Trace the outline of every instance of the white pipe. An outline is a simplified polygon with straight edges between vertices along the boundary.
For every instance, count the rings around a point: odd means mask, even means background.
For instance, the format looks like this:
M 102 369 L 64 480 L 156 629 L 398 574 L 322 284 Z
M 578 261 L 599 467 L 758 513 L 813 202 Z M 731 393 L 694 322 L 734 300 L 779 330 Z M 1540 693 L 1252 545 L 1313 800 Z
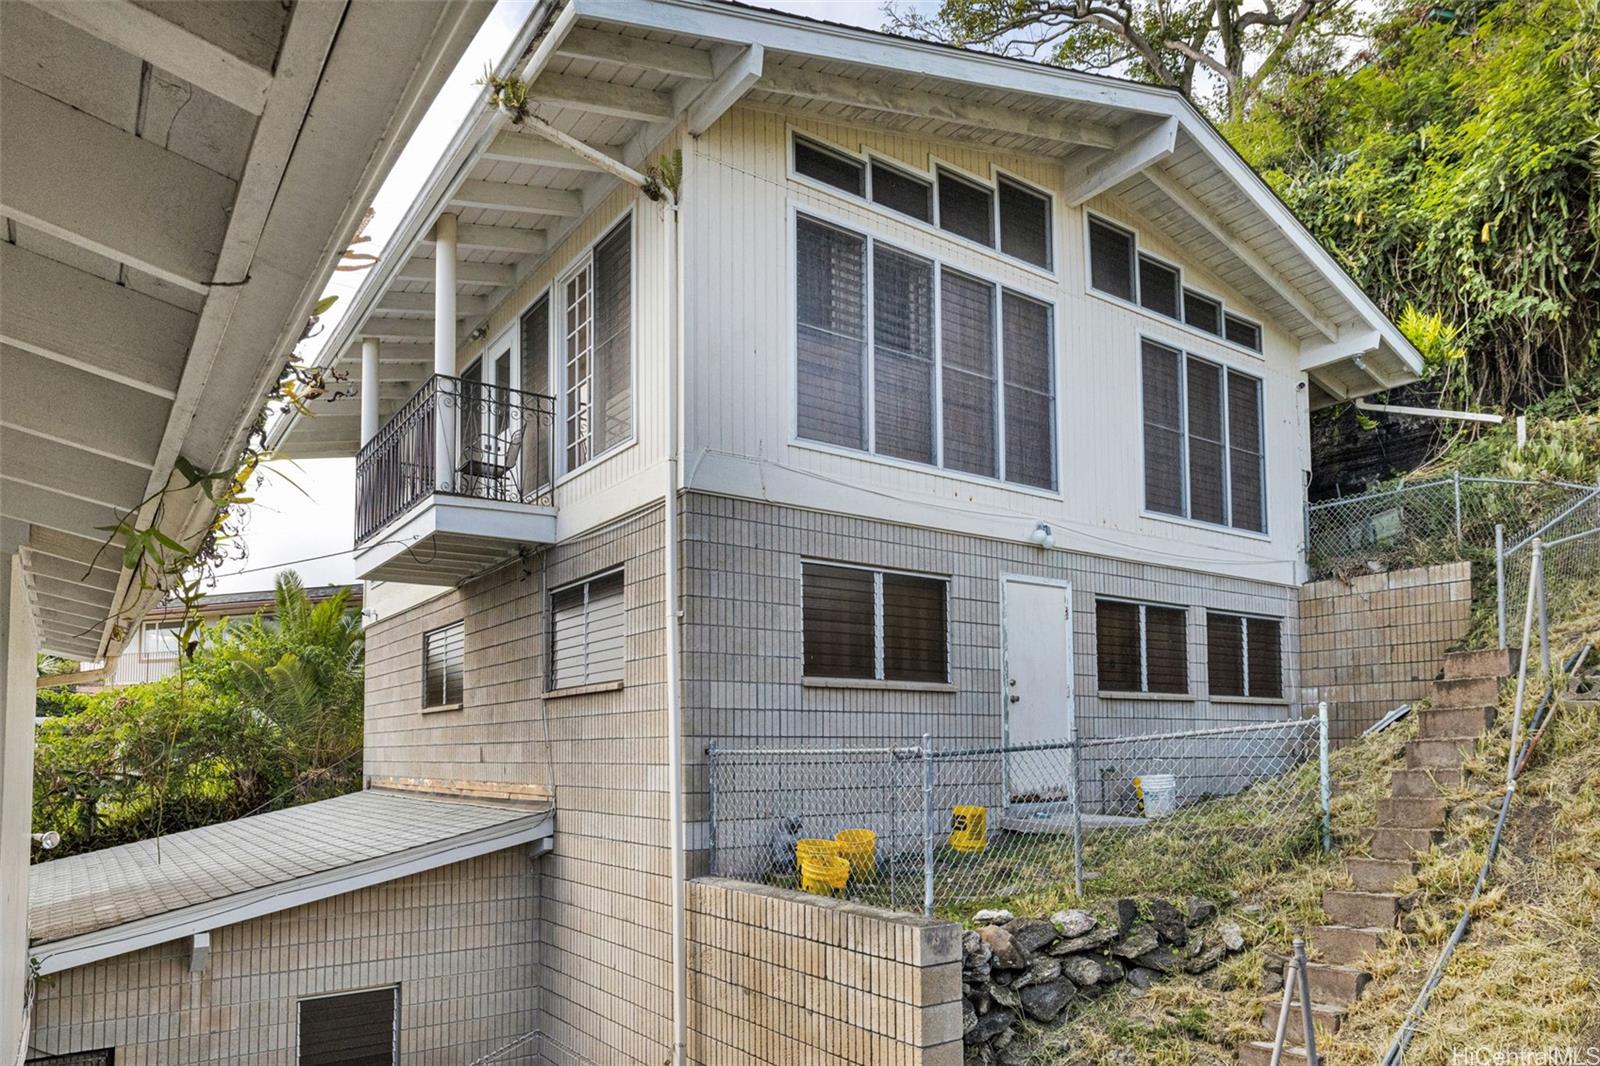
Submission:
M 679 536 L 678 499 L 680 450 L 680 375 L 682 278 L 678 250 L 679 220 L 677 200 L 669 193 L 664 205 L 664 249 L 668 321 L 667 456 L 667 490 L 665 494 L 665 588 L 669 790 L 671 934 L 673 1018 L 673 1066 L 685 1066 L 687 1059 L 687 1028 L 688 996 L 686 966 L 686 903 L 683 738 L 680 649 Z
M 379 363 L 380 343 L 377 338 L 366 337 L 362 339 L 361 380 L 360 441 L 363 446 L 375 436 L 378 430 L 380 385 L 379 378 Z
M 645 175 L 609 155 L 558 129 L 536 115 L 529 115 L 520 123 L 520 128 L 550 141 L 623 181 L 641 189 L 648 187 L 649 180 Z
M 1359 410 L 1373 412 L 1399 414 L 1422 417 L 1468 421 L 1495 424 L 1504 423 L 1504 416 L 1494 414 L 1426 408 L 1376 403 L 1372 403 L 1358 398 L 1353 405 Z
M 441 213 L 435 223 L 435 276 L 434 373 L 450 376 L 455 375 L 456 347 L 456 288 L 457 218 L 453 213 Z

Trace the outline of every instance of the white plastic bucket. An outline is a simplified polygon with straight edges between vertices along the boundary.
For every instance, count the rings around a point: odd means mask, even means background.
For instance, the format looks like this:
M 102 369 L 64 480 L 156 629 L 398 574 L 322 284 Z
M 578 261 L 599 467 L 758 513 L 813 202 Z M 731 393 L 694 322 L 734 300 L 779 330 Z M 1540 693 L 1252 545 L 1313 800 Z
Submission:
M 1142 798 L 1144 816 L 1151 819 L 1169 816 L 1175 812 L 1177 793 L 1175 776 L 1170 774 L 1144 774 L 1134 778 Z

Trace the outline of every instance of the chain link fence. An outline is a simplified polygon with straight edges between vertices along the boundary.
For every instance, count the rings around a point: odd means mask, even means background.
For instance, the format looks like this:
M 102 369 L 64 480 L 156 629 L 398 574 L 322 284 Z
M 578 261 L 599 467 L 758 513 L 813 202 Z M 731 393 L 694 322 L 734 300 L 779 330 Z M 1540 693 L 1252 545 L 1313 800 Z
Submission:
M 1179 885 L 1201 883 L 1227 871 L 1278 864 L 1315 847 L 1327 810 L 1326 717 L 1170 733 L 997 747 L 943 747 L 926 738 L 918 746 L 878 747 L 708 748 L 712 872 L 717 875 L 837 895 L 878 906 L 923 912 L 980 901 L 1000 902 L 1050 888 L 1093 897 L 1151 889 L 1152 880 Z

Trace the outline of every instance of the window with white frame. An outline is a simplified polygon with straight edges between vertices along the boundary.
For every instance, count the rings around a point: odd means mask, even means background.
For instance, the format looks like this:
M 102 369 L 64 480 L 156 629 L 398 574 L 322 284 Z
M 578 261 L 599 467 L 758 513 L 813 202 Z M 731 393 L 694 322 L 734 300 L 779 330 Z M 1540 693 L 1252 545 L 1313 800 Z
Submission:
M 803 668 L 807 677 L 942 683 L 948 681 L 947 580 L 943 578 L 829 563 L 805 562 L 802 567 Z
M 574 470 L 632 437 L 632 267 L 631 216 L 619 223 L 564 277 L 557 287 L 560 316 L 562 450 L 565 470 Z
M 298 1000 L 298 1023 L 296 1063 L 300 1066 L 331 1066 L 335 1064 L 373 1066 L 398 1062 L 398 987 L 391 987 L 306 998 Z
M 1056 488 L 1053 308 L 1040 300 L 835 225 L 800 214 L 796 221 L 797 433 L 804 439 L 1045 489 Z
M 587 685 L 622 682 L 626 656 L 626 620 L 623 571 L 613 571 L 558 590 L 552 594 L 550 602 L 550 635 L 548 689 L 555 690 Z
M 550 390 L 550 298 L 546 295 L 541 297 L 521 316 L 521 380 L 518 386 L 525 391 L 543 395 Z M 527 492 L 535 492 L 546 487 L 551 476 L 553 426 L 538 414 L 531 414 L 532 425 L 527 428 L 522 458 L 522 488 Z
M 1151 511 L 1254 532 L 1265 532 L 1262 385 L 1259 379 L 1146 338 L 1142 345 L 1145 509 Z
M 1281 621 L 1276 619 L 1207 611 L 1208 683 L 1210 696 L 1279 699 L 1283 696 Z
M 423 639 L 423 709 L 459 706 L 463 699 L 464 673 L 464 623 L 457 622 L 425 633 Z
M 1188 690 L 1186 639 L 1186 613 L 1182 608 L 1116 600 L 1096 600 L 1097 668 L 1098 690 L 1103 693 L 1185 694 Z

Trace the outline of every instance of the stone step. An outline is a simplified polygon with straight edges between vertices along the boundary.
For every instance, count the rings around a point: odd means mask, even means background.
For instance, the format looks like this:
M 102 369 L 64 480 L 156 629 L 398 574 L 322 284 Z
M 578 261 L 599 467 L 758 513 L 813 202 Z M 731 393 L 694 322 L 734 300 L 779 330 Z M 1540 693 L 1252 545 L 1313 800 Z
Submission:
M 1348 1012 L 1342 1007 L 1312 1002 L 1313 1023 L 1320 1050 L 1327 1039 L 1338 1032 Z M 1296 996 L 1292 1002 L 1285 1032 L 1285 1047 L 1304 1047 L 1303 1017 L 1300 998 Z M 1262 1002 L 1263 1011 L 1262 1024 L 1270 1039 L 1275 1036 L 1281 1007 L 1281 995 L 1264 998 Z
M 1443 825 L 1447 811 L 1446 801 L 1438 797 L 1392 797 L 1377 801 L 1377 825 L 1386 828 L 1412 828 L 1433 829 Z
M 1432 688 L 1431 706 L 1438 708 L 1472 707 L 1498 704 L 1501 678 L 1496 677 L 1469 677 L 1434 681 Z
M 1317 962 L 1308 962 L 1307 969 L 1313 1003 L 1338 1004 L 1348 1004 L 1359 998 L 1371 975 L 1366 970 L 1356 967 Z
M 1441 708 L 1425 708 L 1418 711 L 1419 723 L 1418 737 L 1426 739 L 1482 735 L 1492 727 L 1497 710 L 1492 704 L 1479 707 Z
M 1459 769 L 1449 768 L 1407 769 L 1393 771 L 1389 789 L 1393 797 L 1437 797 L 1443 789 L 1454 789 L 1460 787 L 1463 775 Z
M 1378 859 L 1411 861 L 1416 854 L 1427 851 L 1443 839 L 1443 832 L 1439 830 L 1399 828 L 1378 828 L 1373 831 L 1370 848 L 1371 856 Z
M 1507 677 L 1517 672 L 1519 662 L 1518 649 L 1508 648 L 1446 653 L 1442 670 L 1445 679 L 1456 679 L 1476 677 Z
M 1323 909 L 1334 924 L 1358 928 L 1393 928 L 1397 923 L 1399 911 L 1399 897 L 1395 894 L 1340 890 L 1327 890 L 1323 896 Z
M 1271 1066 L 1273 1055 L 1273 1044 L 1269 1041 L 1252 1041 L 1239 1046 L 1238 1051 L 1238 1060 L 1241 1066 Z M 1280 1065 L 1287 1063 L 1307 1063 L 1307 1057 L 1305 1049 L 1299 1046 L 1288 1046 L 1287 1041 L 1279 1060 Z M 1273 1026 L 1277 1025 L 1275 1016 Z
M 1346 860 L 1346 867 L 1357 890 L 1371 892 L 1390 892 L 1398 882 L 1415 873 L 1419 864 L 1408 859 L 1391 859 L 1352 857 Z
M 1374 954 L 1381 949 L 1381 938 L 1385 930 L 1378 928 L 1358 928 L 1342 925 L 1324 925 L 1313 928 L 1312 941 L 1322 961 L 1340 965 L 1358 965 L 1366 956 Z
M 1411 769 L 1432 769 L 1437 768 L 1458 769 L 1468 756 L 1475 750 L 1478 738 L 1473 735 L 1448 738 L 1434 738 L 1414 740 L 1406 745 L 1406 766 Z

